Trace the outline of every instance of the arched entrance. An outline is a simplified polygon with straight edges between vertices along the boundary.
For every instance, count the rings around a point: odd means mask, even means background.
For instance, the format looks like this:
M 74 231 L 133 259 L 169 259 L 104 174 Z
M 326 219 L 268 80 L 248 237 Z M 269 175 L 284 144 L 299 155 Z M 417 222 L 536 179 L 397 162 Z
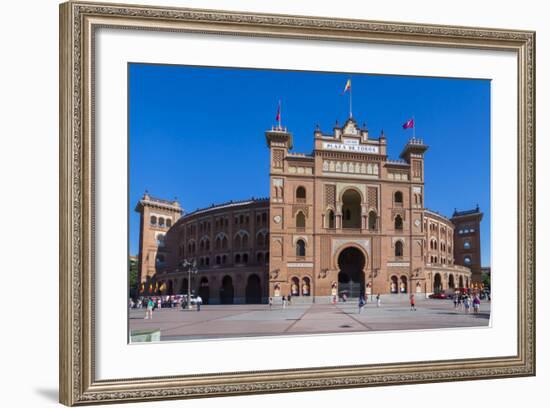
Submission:
M 310 296 L 310 290 L 311 284 L 310 286 L 310 281 L 309 277 L 304 277 L 302 280 L 302 295 L 305 296 Z
M 441 275 L 438 273 L 436 273 L 434 277 L 434 284 L 433 289 L 434 293 L 438 293 L 442 292 L 442 284 Z
M 464 288 L 464 282 L 462 274 L 459 278 L 459 286 L 461 289 Z
M 166 294 L 168 295 L 172 295 L 174 294 L 173 285 L 173 281 L 169 279 L 167 287 L 167 291 Z
M 449 289 L 455 289 L 454 275 L 452 274 L 449 275 L 448 285 Z
M 393 294 L 397 294 L 398 292 L 398 280 L 397 276 L 392 276 L 391 278 L 390 289 L 390 293 Z
M 247 280 L 246 293 L 246 304 L 252 304 L 261 303 L 261 291 L 260 278 L 255 274 L 251 274 Z
M 290 292 L 292 296 L 299 296 L 300 294 L 300 283 L 298 278 L 296 277 L 292 277 L 291 282 L 291 290 Z
M 340 271 L 338 275 L 339 289 L 341 295 L 344 291 L 348 297 L 357 297 L 365 295 L 365 275 L 363 271 L 366 262 L 365 257 L 361 251 L 354 247 L 349 247 L 341 252 L 338 258 L 338 264 Z
M 399 292 L 403 294 L 408 292 L 408 284 L 407 277 L 405 276 L 401 276 L 401 279 L 400 288 Z
M 224 276 L 224 277 L 222 281 L 222 285 L 220 289 L 220 303 L 223 304 L 233 304 L 234 293 L 234 289 L 231 276 L 228 275 Z
M 210 295 L 208 278 L 204 277 L 200 279 L 200 285 L 198 293 L 202 300 L 204 304 L 208 304 L 209 302 L 209 293 Z
M 345 191 L 342 197 L 342 228 L 361 228 L 361 196 L 356 190 L 350 189 Z

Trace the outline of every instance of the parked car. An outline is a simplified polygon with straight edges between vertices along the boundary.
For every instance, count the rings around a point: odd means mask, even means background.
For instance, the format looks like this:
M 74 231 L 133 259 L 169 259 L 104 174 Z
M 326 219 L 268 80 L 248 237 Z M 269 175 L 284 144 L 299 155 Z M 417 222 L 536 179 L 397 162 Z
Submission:
M 438 292 L 440 293 L 433 293 L 429 295 L 429 298 L 434 299 L 447 299 L 447 295 L 443 292 Z

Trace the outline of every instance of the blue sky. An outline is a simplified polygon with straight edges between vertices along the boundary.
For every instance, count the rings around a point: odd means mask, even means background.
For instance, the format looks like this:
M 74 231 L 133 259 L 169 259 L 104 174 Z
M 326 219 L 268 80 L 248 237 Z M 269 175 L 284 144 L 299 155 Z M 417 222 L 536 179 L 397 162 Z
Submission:
M 177 198 L 187 212 L 216 203 L 253 197 L 267 197 L 269 193 L 269 153 L 265 142 L 264 131 L 274 125 L 278 100 L 282 99 L 282 122 L 294 135 L 294 152 L 311 153 L 313 146 L 313 132 L 317 123 L 325 133 L 331 133 L 337 119 L 342 124 L 349 115 L 348 96 L 341 93 L 350 74 L 158 65 L 129 64 L 129 173 L 130 254 L 138 254 L 139 216 L 133 209 L 145 190 L 154 196 L 167 199 Z M 425 157 L 425 206 L 450 217 L 454 209 L 469 209 L 479 205 L 484 214 L 481 231 L 483 265 L 490 266 L 490 80 L 480 80 L 351 74 L 353 93 L 353 114 L 359 125 L 366 123 L 371 137 L 378 137 L 382 129 L 387 137 L 389 157 L 395 160 L 413 131 L 400 127 L 409 118 L 415 116 L 416 136 L 430 146 Z

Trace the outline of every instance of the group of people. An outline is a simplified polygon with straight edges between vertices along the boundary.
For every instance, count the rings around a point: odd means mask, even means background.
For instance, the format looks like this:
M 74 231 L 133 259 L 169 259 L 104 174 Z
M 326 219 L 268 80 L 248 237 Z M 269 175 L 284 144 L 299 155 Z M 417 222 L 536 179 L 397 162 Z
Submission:
M 145 309 L 145 314 L 144 319 L 153 319 L 153 311 L 157 309 L 168 308 L 174 308 L 181 304 L 182 309 L 187 309 L 187 298 L 183 296 L 174 297 L 176 296 L 154 296 L 152 297 L 141 297 L 135 300 L 130 297 L 128 305 L 130 309 Z M 194 300 L 196 310 L 200 312 L 203 301 L 201 297 L 197 296 Z
M 469 313 L 472 308 L 474 313 L 475 314 L 479 313 L 480 309 L 481 300 L 479 294 L 470 295 L 472 294 L 460 294 L 456 293 L 453 297 L 454 309 L 460 309 L 466 313 Z
M 282 309 L 284 309 L 291 304 L 292 295 L 290 293 L 288 296 L 284 296 L 284 294 L 281 299 L 281 303 Z M 274 304 L 273 297 L 269 297 L 268 302 L 270 311 L 272 309 Z
M 363 310 L 366 305 L 368 297 L 369 296 L 361 295 L 359 296 L 358 311 L 359 315 Z M 376 306 L 378 309 L 381 305 L 381 296 L 379 292 L 376 296 Z

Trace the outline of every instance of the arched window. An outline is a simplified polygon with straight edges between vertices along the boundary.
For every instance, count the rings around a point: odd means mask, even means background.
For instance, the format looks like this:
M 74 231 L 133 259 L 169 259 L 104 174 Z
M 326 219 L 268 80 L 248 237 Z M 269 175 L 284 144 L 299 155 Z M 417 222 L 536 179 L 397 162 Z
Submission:
M 221 258 L 220 256 L 216 256 L 216 263 L 218 266 L 221 262 Z
M 465 256 L 464 259 L 464 264 L 468 265 L 471 264 L 472 261 L 470 256 Z
M 343 219 L 342 228 L 361 228 L 361 196 L 357 191 L 352 189 L 347 189 L 342 196 L 342 207 Z
M 257 255 L 257 263 L 262 264 L 263 262 L 263 254 L 262 252 L 258 252 Z
M 402 230 L 403 228 L 403 221 L 400 215 L 398 214 L 395 218 L 394 225 L 394 229 L 397 230 Z
M 222 249 L 227 249 L 228 243 L 227 237 L 225 235 L 222 239 Z
M 241 239 L 240 235 L 236 235 L 234 239 L 234 249 L 240 249 L 241 247 Z
M 164 226 L 165 222 L 164 218 L 162 217 L 161 216 L 158 220 L 159 227 L 160 225 L 161 227 Z
M 167 227 L 171 227 L 172 223 L 172 220 L 168 218 L 166 221 L 166 225 Z
M 259 233 L 257 237 L 257 245 L 260 249 L 261 248 L 264 246 L 264 235 L 261 233 Z
M 150 217 L 150 222 L 152 225 L 156 225 L 157 223 L 157 217 L 153 215 L 153 216 Z
M 368 217 L 368 228 L 371 232 L 372 231 L 376 230 L 376 223 L 377 219 L 376 212 L 374 211 L 370 211 Z
M 241 262 L 241 258 L 240 254 L 236 254 L 235 257 L 235 263 L 238 264 Z
M 396 191 L 394 194 L 394 202 L 396 206 L 402 206 L 403 202 L 403 195 L 401 191 Z
M 306 198 L 306 191 L 304 187 L 303 186 L 299 186 L 296 190 L 296 198 L 299 200 L 305 200 Z
M 248 234 L 247 236 L 246 234 L 242 236 L 242 246 L 243 248 L 247 248 L 248 246 Z
M 465 241 L 463 246 L 465 250 L 466 249 L 470 249 L 471 245 L 469 241 Z
M 156 238 L 157 242 L 157 245 L 161 247 L 164 246 L 165 242 L 165 235 L 163 234 L 158 234 Z
M 246 263 L 244 264 L 248 263 L 248 254 L 244 253 L 246 254 L 243 254 L 242 259 L 243 263 Z
M 296 227 L 299 228 L 305 228 L 306 222 L 305 216 L 303 212 L 301 210 L 296 216 Z
M 300 257 L 304 257 L 306 253 L 304 240 L 301 239 L 296 242 L 296 256 Z
M 328 227 L 329 228 L 335 228 L 335 217 L 334 212 L 335 211 L 329 210 L 327 215 Z
M 403 242 L 401 241 L 397 241 L 395 244 L 395 256 L 398 257 L 402 257 L 403 255 Z

